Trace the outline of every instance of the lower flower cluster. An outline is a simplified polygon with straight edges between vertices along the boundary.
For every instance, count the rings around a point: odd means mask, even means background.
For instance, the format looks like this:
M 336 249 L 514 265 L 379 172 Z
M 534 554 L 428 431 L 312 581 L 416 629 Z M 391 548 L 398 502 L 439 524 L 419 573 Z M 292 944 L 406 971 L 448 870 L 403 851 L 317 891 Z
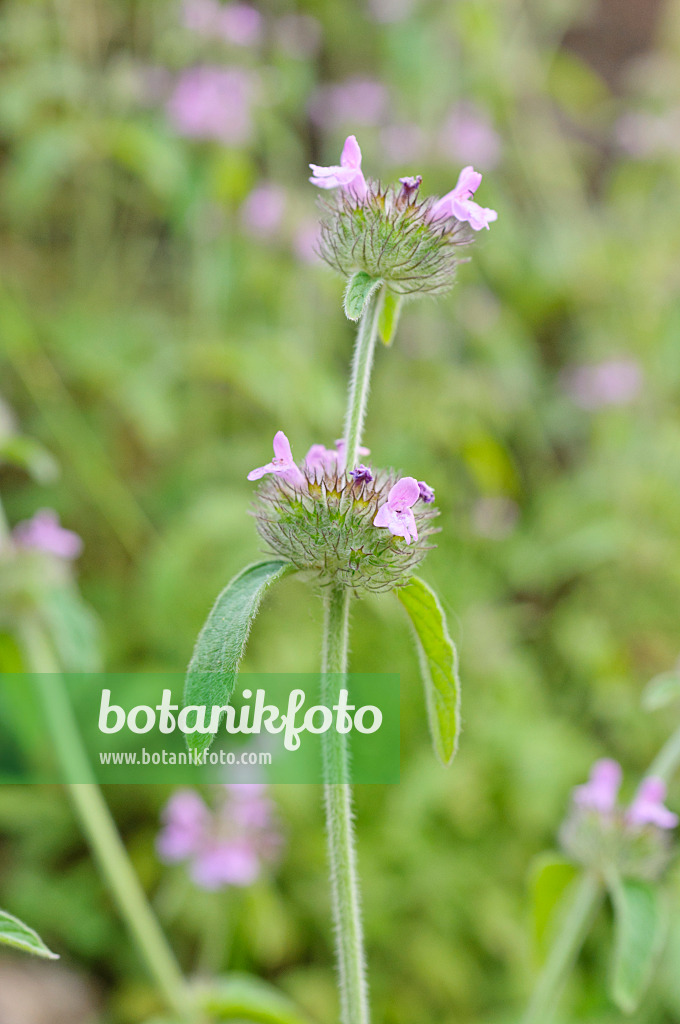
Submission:
M 662 779 L 651 776 L 644 778 L 629 808 L 622 807 L 617 800 L 622 773 L 619 763 L 610 759 L 602 759 L 594 764 L 589 782 L 574 789 L 571 812 L 562 826 L 560 836 L 563 848 L 570 857 L 605 876 L 614 867 L 622 876 L 654 880 L 662 874 L 670 859 L 669 833 L 678 823 L 678 817 L 664 805 L 666 786 Z
M 439 513 L 433 504 L 434 492 L 422 481 L 362 464 L 347 471 L 343 441 L 337 442 L 335 450 L 314 444 L 302 465 L 294 463 L 287 438 L 279 431 L 274 440 L 275 456 L 271 463 L 250 472 L 249 479 L 264 479 L 257 492 L 253 513 L 259 533 L 272 551 L 301 570 L 312 573 L 322 585 L 339 584 L 360 593 L 388 591 L 406 585 L 432 545 L 431 538 L 436 531 L 431 522 Z M 369 454 L 366 449 L 361 449 L 362 458 Z

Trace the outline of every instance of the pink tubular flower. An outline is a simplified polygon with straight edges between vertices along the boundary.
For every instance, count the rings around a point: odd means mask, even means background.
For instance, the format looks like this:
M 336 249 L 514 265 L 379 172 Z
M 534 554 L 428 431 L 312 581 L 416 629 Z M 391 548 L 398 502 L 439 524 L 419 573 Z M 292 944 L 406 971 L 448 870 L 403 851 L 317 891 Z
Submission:
M 610 814 L 615 808 L 623 771 L 617 761 L 610 759 L 600 759 L 593 766 L 589 780 L 586 784 L 576 787 L 573 792 L 574 802 L 580 807 L 596 811 L 601 814 Z
M 179 76 L 167 104 L 167 113 L 177 132 L 183 136 L 199 139 L 212 139 L 226 144 L 239 145 L 249 142 L 252 132 L 251 103 L 253 88 L 252 78 L 243 69 L 237 68 L 203 66 L 186 70 Z
M 361 170 L 361 164 L 362 158 L 361 151 L 355 136 L 351 135 L 346 139 L 341 156 L 341 166 L 322 167 L 314 164 L 309 165 L 313 173 L 309 180 L 313 184 L 320 188 L 327 189 L 341 187 L 350 192 L 360 201 L 365 198 L 367 191 L 366 181 Z
M 644 779 L 641 783 L 634 799 L 626 814 L 626 823 L 634 827 L 638 827 L 650 824 L 662 829 L 673 829 L 678 823 L 678 816 L 664 806 L 667 786 L 661 778 L 651 776 Z
M 308 468 L 331 474 L 335 472 L 340 476 L 346 472 L 346 459 L 345 452 L 346 444 L 344 439 L 337 439 L 335 450 L 326 448 L 320 444 L 312 445 L 305 458 L 305 462 Z M 370 450 L 360 445 L 357 455 L 364 456 L 370 455 Z
M 181 790 L 172 795 L 162 813 L 163 827 L 157 838 L 156 847 L 159 858 L 165 863 L 187 862 L 190 876 L 196 885 L 211 892 L 229 885 L 242 887 L 252 884 L 259 876 L 263 863 L 275 855 L 280 845 L 280 837 L 273 824 L 273 807 L 261 785 L 246 785 L 221 786 L 222 799 L 215 811 L 211 811 L 200 796 L 194 790 Z
M 418 481 L 418 484 L 420 496 L 424 503 L 428 504 L 433 502 L 435 498 L 435 493 L 433 488 L 428 485 L 425 481 Z
M 210 823 L 210 811 L 200 795 L 192 790 L 178 790 L 169 799 L 162 813 L 162 820 L 164 827 L 157 839 L 156 846 L 159 856 L 164 862 L 173 863 L 184 860 L 196 854 L 201 847 L 204 835 Z
M 437 201 L 430 212 L 430 220 L 436 220 L 453 217 L 460 221 L 467 221 L 474 230 L 489 228 L 489 223 L 497 220 L 497 212 L 491 209 L 481 207 L 471 199 L 481 183 L 482 177 L 481 173 L 475 171 L 471 165 L 462 170 L 455 188 Z
M 411 509 L 420 496 L 420 489 L 417 481 L 412 477 L 403 477 L 390 489 L 387 502 L 380 507 L 373 521 L 375 526 L 388 528 L 392 535 L 404 537 L 408 545 L 413 540 L 418 540 L 417 528 L 414 515 Z
M 71 560 L 76 558 L 80 555 L 83 546 L 81 538 L 74 532 L 60 526 L 58 515 L 52 510 L 42 509 L 35 514 L 31 519 L 20 522 L 14 527 L 13 538 L 18 547 L 38 549 L 52 554 L 62 559 Z
M 283 431 L 279 430 L 274 437 L 273 443 L 274 457 L 270 463 L 249 472 L 247 476 L 247 480 L 254 481 L 259 479 L 268 473 L 273 473 L 283 478 L 294 486 L 300 488 L 306 487 L 305 477 L 293 459 L 290 443 Z
M 345 440 L 341 438 L 336 440 L 337 458 L 337 472 L 340 474 L 344 474 L 347 468 L 346 463 L 346 444 Z M 370 455 L 370 449 L 363 446 L 359 446 L 357 452 L 357 456 L 366 456 Z

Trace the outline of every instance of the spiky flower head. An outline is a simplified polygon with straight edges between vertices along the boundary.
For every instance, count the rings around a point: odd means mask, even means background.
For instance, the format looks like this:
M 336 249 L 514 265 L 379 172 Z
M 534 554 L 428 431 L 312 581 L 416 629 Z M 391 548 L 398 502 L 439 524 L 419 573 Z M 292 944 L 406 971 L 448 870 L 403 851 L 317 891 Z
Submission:
M 477 231 L 498 217 L 495 211 L 478 206 L 472 199 L 482 177 L 470 167 L 464 169 L 454 189 L 443 197 L 419 198 L 420 176 L 401 178 L 398 185 L 383 187 L 377 180 L 365 178 L 361 169 L 361 152 L 353 135 L 345 143 L 340 165 L 336 167 L 313 167 L 311 182 L 321 188 L 334 190 L 328 199 L 321 200 L 322 215 L 319 248 L 320 255 L 334 269 L 349 279 L 359 272 L 384 283 L 391 292 L 401 296 L 434 295 L 444 293 L 452 286 L 458 264 L 464 260 L 460 250 L 474 238 L 467 225 Z
M 341 584 L 359 593 L 387 591 L 406 585 L 432 545 L 433 521 L 439 511 L 420 497 L 417 481 L 393 472 L 363 465 L 346 472 L 341 441 L 335 451 L 314 444 L 303 464 L 297 467 L 300 478 L 287 471 L 268 470 L 257 491 L 253 511 L 258 532 L 272 552 L 317 579 L 320 585 Z M 414 495 L 409 496 L 410 480 L 415 487 Z
M 618 762 L 604 758 L 594 765 L 588 782 L 573 791 L 571 810 L 560 832 L 561 844 L 571 858 L 606 877 L 613 867 L 623 876 L 653 880 L 661 875 L 668 863 L 670 855 L 670 832 L 677 824 L 679 818 L 663 805 L 667 786 L 662 780 L 653 776 L 643 779 L 629 808 L 622 807 L 617 799 L 622 773 Z

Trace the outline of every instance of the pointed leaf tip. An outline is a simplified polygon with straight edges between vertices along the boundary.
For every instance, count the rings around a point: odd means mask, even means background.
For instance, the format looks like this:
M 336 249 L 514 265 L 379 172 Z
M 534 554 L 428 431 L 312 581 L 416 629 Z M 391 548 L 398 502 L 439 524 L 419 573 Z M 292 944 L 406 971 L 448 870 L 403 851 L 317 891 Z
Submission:
M 47 959 L 59 959 L 58 955 L 50 950 L 35 931 L 20 920 L 7 912 L 0 910 L 0 944 L 8 946 Z
M 294 571 L 293 564 L 279 560 L 254 563 L 235 576 L 218 597 L 199 635 L 187 671 L 183 705 L 222 706 L 228 704 L 235 687 L 239 663 L 242 659 L 250 630 L 265 592 L 272 583 Z M 187 742 L 190 750 L 202 753 L 210 747 L 214 738 L 213 734 L 192 733 L 187 735 Z
M 363 271 L 359 271 L 349 280 L 344 297 L 344 310 L 347 318 L 353 321 L 359 320 L 371 295 L 381 282 L 371 277 Z
M 435 592 L 421 579 L 414 577 L 408 585 L 396 591 L 398 597 L 408 612 L 416 637 L 431 734 L 435 751 L 443 765 L 448 766 L 456 754 L 461 726 L 460 705 L 460 684 L 458 674 L 458 660 L 456 648 L 449 634 L 443 609 Z

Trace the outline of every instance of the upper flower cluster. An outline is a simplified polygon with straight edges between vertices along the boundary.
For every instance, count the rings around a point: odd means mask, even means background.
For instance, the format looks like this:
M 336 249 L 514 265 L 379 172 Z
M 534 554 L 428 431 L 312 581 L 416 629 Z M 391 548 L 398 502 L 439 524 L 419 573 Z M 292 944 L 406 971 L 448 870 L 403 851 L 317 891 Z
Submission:
M 666 834 L 678 824 L 678 817 L 665 806 L 666 784 L 661 778 L 650 776 L 643 779 L 631 803 L 627 808 L 619 805 L 618 797 L 622 776 L 621 766 L 612 759 L 601 759 L 594 764 L 588 782 L 575 788 L 572 795 L 573 809 L 562 829 L 562 840 L 567 851 L 579 861 L 601 870 L 613 864 L 624 874 L 642 877 L 655 877 L 665 865 L 667 860 L 667 843 Z
M 361 151 L 355 136 L 349 136 L 344 145 L 339 165 L 325 167 L 312 164 L 310 182 L 323 189 L 338 189 L 336 195 L 324 205 L 320 245 L 321 255 L 327 263 L 348 277 L 359 271 L 385 283 L 396 294 L 441 293 L 452 285 L 456 267 L 460 260 L 458 248 L 472 239 L 463 226 L 466 222 L 476 232 L 497 219 L 497 211 L 478 205 L 473 198 L 483 177 L 470 166 L 463 169 L 455 187 L 441 198 L 431 197 L 420 202 L 418 195 L 421 176 L 400 178 L 400 187 L 382 188 L 379 183 L 363 176 Z
M 405 585 L 430 546 L 428 539 L 432 533 L 431 520 L 439 513 L 433 508 L 434 492 L 425 482 L 361 464 L 350 469 L 346 465 L 346 442 L 340 438 L 332 450 L 318 444 L 311 446 L 301 466 L 294 461 L 289 441 L 282 430 L 274 437 L 274 459 L 248 473 L 249 480 L 265 479 L 258 492 L 255 514 L 258 531 L 276 553 L 302 570 L 311 570 L 324 582 L 339 582 L 358 591 L 391 589 Z M 367 448 L 359 448 L 359 455 L 364 458 L 371 454 Z

